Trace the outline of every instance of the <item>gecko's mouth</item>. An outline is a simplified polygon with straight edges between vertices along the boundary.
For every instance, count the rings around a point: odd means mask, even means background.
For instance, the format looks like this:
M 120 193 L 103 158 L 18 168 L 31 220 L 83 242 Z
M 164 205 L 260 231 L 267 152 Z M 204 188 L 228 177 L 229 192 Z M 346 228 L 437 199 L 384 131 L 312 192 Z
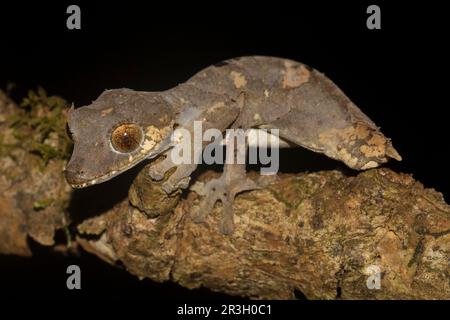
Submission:
M 128 162 L 120 169 L 112 170 L 104 174 L 88 178 L 78 171 L 69 168 L 64 171 L 67 181 L 73 189 L 80 189 L 99 184 L 108 181 L 126 171 L 134 167 L 143 161 L 152 159 L 156 158 L 163 152 L 171 148 L 172 145 L 169 143 L 160 143 L 157 148 L 147 155 L 140 157 L 135 157 L 132 162 Z M 68 166 L 70 168 L 70 161 Z
M 71 169 L 69 162 L 68 168 L 64 171 L 66 179 L 72 188 L 76 189 L 80 189 L 99 184 L 110 180 L 135 166 L 147 158 L 145 157 L 136 157 L 133 162 L 128 162 L 127 164 L 122 166 L 122 169 L 115 169 L 111 170 L 106 173 L 100 175 L 92 176 L 94 175 L 87 176 L 83 171 Z
M 94 185 L 102 183 L 108 181 L 113 178 L 120 174 L 126 170 L 119 171 L 115 170 L 104 175 L 100 176 L 87 180 L 84 182 L 80 182 L 72 180 L 68 174 L 66 172 L 66 179 L 72 188 L 76 189 L 80 189 L 88 187 Z

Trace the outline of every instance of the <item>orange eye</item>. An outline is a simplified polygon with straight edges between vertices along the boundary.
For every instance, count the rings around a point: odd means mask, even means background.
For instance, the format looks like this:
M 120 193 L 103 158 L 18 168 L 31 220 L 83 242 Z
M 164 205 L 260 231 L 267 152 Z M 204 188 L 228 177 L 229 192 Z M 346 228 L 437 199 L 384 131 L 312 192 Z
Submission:
M 123 124 L 116 128 L 112 133 L 111 137 L 111 141 L 112 145 L 116 151 L 123 153 L 129 153 L 136 150 L 140 146 L 143 139 L 143 135 L 141 127 L 135 124 Z

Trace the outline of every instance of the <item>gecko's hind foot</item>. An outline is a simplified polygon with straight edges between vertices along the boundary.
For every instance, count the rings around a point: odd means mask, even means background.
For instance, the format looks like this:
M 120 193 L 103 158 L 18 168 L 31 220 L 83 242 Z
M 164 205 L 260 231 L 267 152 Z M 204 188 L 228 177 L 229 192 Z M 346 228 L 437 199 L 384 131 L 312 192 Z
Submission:
M 200 205 L 193 211 L 191 216 L 194 222 L 199 223 L 204 222 L 207 216 L 213 209 L 216 202 L 221 201 L 223 205 L 223 213 L 222 220 L 219 227 L 220 232 L 224 234 L 231 234 L 234 230 L 234 226 L 233 205 L 235 196 L 240 192 L 258 189 L 259 187 L 254 181 L 249 178 L 228 180 L 224 174 L 219 178 L 213 179 L 205 183 L 197 182 L 190 188 L 199 195 L 203 197 L 200 202 Z

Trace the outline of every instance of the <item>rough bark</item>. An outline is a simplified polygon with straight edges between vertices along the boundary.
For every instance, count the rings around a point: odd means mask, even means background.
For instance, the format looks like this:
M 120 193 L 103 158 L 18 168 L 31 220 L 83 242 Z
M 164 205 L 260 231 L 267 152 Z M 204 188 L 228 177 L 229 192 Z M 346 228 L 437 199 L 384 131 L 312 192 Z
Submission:
M 94 190 L 82 190 L 84 198 L 70 190 L 62 177 L 62 168 L 66 158 L 55 153 L 42 164 L 43 154 L 34 152 L 27 145 L 28 140 L 43 140 L 35 135 L 37 128 L 27 125 L 19 128 L 29 132 L 20 142 L 14 141 L 14 130 L 9 121 L 12 114 L 26 112 L 14 106 L 3 94 L 0 100 L 2 150 L 0 157 L 0 253 L 31 255 L 27 242 L 28 235 L 43 245 L 53 245 L 54 230 L 67 227 L 66 211 L 71 214 L 73 231 L 77 229 L 76 240 L 84 249 L 113 264 L 122 263 L 131 274 L 156 281 L 173 281 L 189 288 L 203 286 L 216 291 L 254 298 L 292 299 L 300 291 L 309 299 L 450 299 L 450 209 L 439 192 L 425 188 L 408 175 L 396 173 L 388 169 L 374 169 L 350 178 L 337 171 L 325 171 L 313 173 L 283 174 L 264 189 L 238 195 L 235 208 L 236 230 L 230 237 L 217 232 L 222 209 L 219 203 L 204 224 L 194 224 L 188 215 L 199 199 L 191 191 L 174 198 L 158 196 L 160 185 L 146 178 L 146 170 L 141 170 L 130 189 L 130 200 L 124 198 L 111 207 L 88 201 Z M 369 266 L 378 266 L 382 273 L 380 290 L 368 289 Z M 65 142 L 54 138 L 45 138 L 42 143 L 52 145 L 56 151 Z M 215 173 L 206 171 L 198 179 L 209 180 Z M 87 211 L 91 217 L 81 218 Z M 50 110 L 43 107 L 44 115 Z
M 77 228 L 83 233 L 78 239 L 83 247 L 113 263 L 120 260 L 132 274 L 142 278 L 147 277 L 156 281 L 175 281 L 188 288 L 204 286 L 216 291 L 254 298 L 294 299 L 296 289 L 310 299 L 450 299 L 449 277 L 450 229 L 449 208 L 444 201 L 441 194 L 431 189 L 426 189 L 408 175 L 395 173 L 387 169 L 376 169 L 362 173 L 355 177 L 346 177 L 336 171 L 289 175 L 281 175 L 279 179 L 263 190 L 248 192 L 238 196 L 235 209 L 236 229 L 232 236 L 224 236 L 217 231 L 222 208 L 218 204 L 205 224 L 194 224 L 189 217 L 189 210 L 199 203 L 196 194 L 191 192 L 178 204 L 173 213 L 153 219 L 124 201 L 103 215 L 86 221 Z M 366 283 L 370 273 L 369 266 L 378 266 L 382 273 L 381 290 L 368 289 Z M 212 173 L 206 173 L 199 179 L 209 179 Z M 83 234 L 91 235 L 90 240 L 83 239 Z M 92 235 L 97 235 L 98 239 L 93 240 Z
M 65 181 L 62 172 L 67 145 L 63 137 L 65 132 L 64 119 L 65 112 L 63 99 L 56 97 L 47 97 L 45 91 L 39 88 L 38 92 L 31 92 L 28 98 L 24 99 L 22 107 L 18 106 L 0 90 L 0 253 L 27 256 L 32 255 L 27 240 L 27 236 L 43 245 L 53 245 L 55 230 L 63 228 L 68 225 L 65 209 L 70 201 L 71 189 Z

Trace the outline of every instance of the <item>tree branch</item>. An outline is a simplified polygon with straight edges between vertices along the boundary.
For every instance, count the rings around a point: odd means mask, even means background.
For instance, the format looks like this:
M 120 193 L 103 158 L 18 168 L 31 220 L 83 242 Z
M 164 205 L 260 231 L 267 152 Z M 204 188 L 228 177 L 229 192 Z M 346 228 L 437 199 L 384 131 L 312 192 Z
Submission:
M 43 245 L 54 245 L 53 237 L 55 230 L 68 227 L 67 213 L 73 221 L 76 240 L 84 249 L 113 264 L 121 262 L 131 274 L 156 281 L 173 281 L 189 288 L 204 286 L 213 290 L 253 298 L 292 299 L 300 292 L 311 299 L 450 299 L 449 267 L 450 247 L 450 208 L 445 202 L 442 195 L 432 189 L 426 189 L 409 175 L 396 173 L 388 169 L 373 169 L 349 178 L 334 170 L 313 173 L 283 174 L 264 189 L 240 194 L 235 203 L 236 231 L 229 237 L 217 232 L 222 208 L 218 204 L 204 224 L 194 224 L 188 213 L 198 202 L 198 196 L 192 192 L 166 198 L 160 191 L 161 185 L 150 180 L 144 169 L 139 172 L 130 189 L 129 197 L 118 201 L 113 207 L 99 205 L 98 201 L 85 202 L 96 192 L 110 199 L 103 187 L 83 190 L 84 202 L 81 194 L 71 191 L 61 175 L 65 157 L 52 156 L 42 164 L 42 154 L 29 151 L 27 140 L 36 141 L 37 128 L 25 123 L 20 129 L 30 133 L 18 143 L 11 120 L 14 114 L 26 112 L 16 107 L 4 95 L 0 95 L 0 173 L 0 253 L 31 255 L 26 240 L 30 236 Z M 368 289 L 367 282 L 373 270 L 380 272 L 380 289 Z M 47 137 L 42 144 L 50 144 L 55 149 L 65 141 Z M 216 173 L 204 172 L 198 179 L 205 181 L 212 178 Z M 91 218 L 81 218 L 88 211 Z M 376 273 L 369 279 L 377 279 Z

